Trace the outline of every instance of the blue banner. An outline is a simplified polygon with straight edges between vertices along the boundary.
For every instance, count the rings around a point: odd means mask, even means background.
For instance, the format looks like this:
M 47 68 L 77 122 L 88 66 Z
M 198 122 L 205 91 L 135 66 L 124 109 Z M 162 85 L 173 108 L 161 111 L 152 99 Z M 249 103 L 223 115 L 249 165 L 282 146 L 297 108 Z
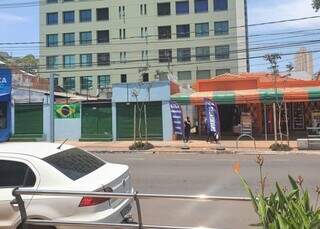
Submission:
M 0 67 L 0 101 L 2 102 L 0 105 L 0 142 L 4 142 L 8 140 L 10 138 L 11 132 L 11 99 L 12 77 L 11 70 L 7 68 L 4 68 Z
M 11 83 L 12 79 L 11 70 L 6 68 L 1 68 L 0 66 L 0 94 L 11 94 Z
M 179 135 L 183 135 L 183 117 L 180 105 L 176 103 L 171 101 L 170 103 L 170 107 L 172 119 L 174 134 Z
M 205 109 L 207 130 L 208 130 L 217 134 L 220 135 L 220 122 L 218 109 L 217 104 L 212 101 L 209 99 L 205 99 Z

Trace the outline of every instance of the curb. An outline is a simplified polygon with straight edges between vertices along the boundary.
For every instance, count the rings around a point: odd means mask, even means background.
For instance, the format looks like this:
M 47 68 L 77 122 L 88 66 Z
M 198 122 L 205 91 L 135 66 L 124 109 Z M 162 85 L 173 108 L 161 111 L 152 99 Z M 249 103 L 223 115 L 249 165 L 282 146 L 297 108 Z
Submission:
M 136 153 L 151 154 L 159 154 L 157 155 L 166 154 L 202 154 L 223 155 L 260 155 L 258 154 L 265 155 L 319 155 L 320 157 L 320 153 L 318 150 L 317 152 L 311 151 L 260 151 L 256 152 L 254 151 L 248 152 L 248 151 L 226 150 L 184 150 L 186 151 L 180 150 L 171 150 L 173 151 L 165 150 L 138 150 L 140 151 L 132 150 L 94 150 L 86 149 L 89 151 L 96 154 L 132 154 Z

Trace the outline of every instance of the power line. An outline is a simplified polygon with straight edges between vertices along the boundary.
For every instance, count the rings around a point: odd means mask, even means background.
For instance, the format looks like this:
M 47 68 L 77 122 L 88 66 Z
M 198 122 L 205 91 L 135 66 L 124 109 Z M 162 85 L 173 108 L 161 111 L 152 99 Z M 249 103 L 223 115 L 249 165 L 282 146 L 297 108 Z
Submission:
M 62 70 L 55 69 L 44 71 L 40 71 L 37 73 L 49 73 L 56 72 L 54 73 L 69 72 L 88 72 L 92 71 L 111 70 L 122 70 L 139 69 L 143 67 L 144 66 L 134 66 L 130 67 L 122 67 L 114 68 L 110 67 L 106 68 L 105 67 L 97 68 L 84 69 L 78 70 L 80 69 Z M 244 60 L 248 59 L 245 57 L 241 58 L 235 58 L 231 59 L 231 58 L 227 59 L 215 60 L 204 61 L 192 63 L 193 62 L 179 63 L 172 63 L 169 65 L 173 67 L 178 66 L 184 66 L 193 64 L 197 64 L 216 63 L 230 62 L 235 61 Z M 300 53 L 319 53 L 320 49 L 316 49 L 318 50 L 312 50 L 304 52 L 298 52 L 280 53 L 281 56 L 289 56 L 294 55 Z M 162 64 L 154 65 L 149 65 L 149 68 L 164 67 L 166 67 L 167 62 Z M 253 56 L 249 57 L 249 59 L 255 59 L 264 58 L 265 55 L 259 55 L 257 56 Z

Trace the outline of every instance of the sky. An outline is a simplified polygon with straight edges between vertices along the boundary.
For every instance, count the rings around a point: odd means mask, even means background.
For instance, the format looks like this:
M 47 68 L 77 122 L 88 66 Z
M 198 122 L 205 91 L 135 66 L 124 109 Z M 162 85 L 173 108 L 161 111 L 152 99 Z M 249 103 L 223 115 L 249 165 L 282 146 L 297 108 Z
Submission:
M 39 41 L 39 16 L 38 7 L 30 7 L 10 9 L 4 9 L 0 7 L 0 42 L 18 42 Z M 316 15 L 320 16 L 320 13 L 315 13 L 311 6 L 311 0 L 248 0 L 249 25 L 269 21 L 274 21 L 286 19 L 308 17 Z M 299 30 L 319 29 L 320 18 L 316 19 L 312 19 L 287 23 L 261 26 L 249 27 L 249 35 L 279 32 L 287 32 Z M 264 46 L 272 44 L 279 44 L 280 46 L 285 42 L 299 42 L 320 39 L 320 35 L 314 33 L 316 32 L 309 31 L 300 34 L 300 37 L 294 37 L 286 34 L 272 37 L 268 36 L 264 37 L 250 37 L 250 50 L 255 47 Z M 37 47 L 27 48 L 29 49 L 1 46 L 0 51 L 7 51 L 14 56 L 20 56 L 31 53 L 38 56 L 38 51 Z M 265 54 L 274 52 L 285 53 L 296 52 L 300 46 L 290 48 L 284 48 L 251 52 L 250 56 L 260 56 Z M 264 71 L 268 70 L 263 59 L 250 59 L 252 71 Z M 280 71 L 284 71 L 286 64 L 292 62 L 292 56 L 284 56 L 280 62 Z M 320 70 L 320 54 L 314 53 L 314 59 L 315 71 Z M 9 3 L 29 2 L 34 0 L 6 0 L 0 2 L 0 4 Z M 305 45 L 308 50 L 320 50 L 320 41 L 319 44 Z

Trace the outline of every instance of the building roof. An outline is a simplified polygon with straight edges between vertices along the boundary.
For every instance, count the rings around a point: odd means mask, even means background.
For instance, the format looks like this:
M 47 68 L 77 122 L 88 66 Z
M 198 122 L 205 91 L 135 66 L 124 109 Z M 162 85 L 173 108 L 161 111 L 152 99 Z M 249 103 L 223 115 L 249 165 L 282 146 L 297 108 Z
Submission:
M 232 74 L 228 73 L 206 80 L 199 80 L 193 85 L 194 91 L 218 91 L 239 90 L 262 89 L 274 88 L 276 86 L 277 88 L 298 87 L 305 87 L 320 86 L 320 81 L 312 80 L 306 80 L 296 79 L 286 75 L 279 75 L 276 77 L 268 73 L 248 73 Z

